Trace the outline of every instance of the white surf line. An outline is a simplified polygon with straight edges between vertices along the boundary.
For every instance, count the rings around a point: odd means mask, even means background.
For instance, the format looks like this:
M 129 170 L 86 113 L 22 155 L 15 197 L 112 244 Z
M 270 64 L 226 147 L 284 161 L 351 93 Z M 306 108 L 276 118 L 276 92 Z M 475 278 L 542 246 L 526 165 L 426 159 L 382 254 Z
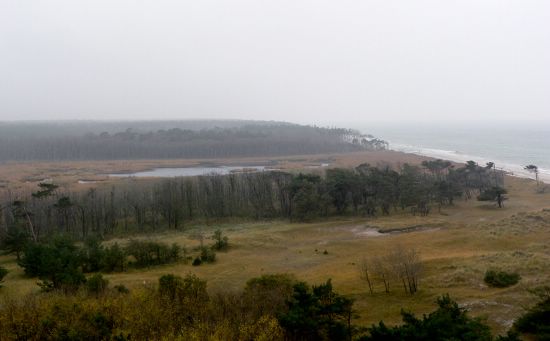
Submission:
M 485 158 L 447 150 L 417 147 L 410 145 L 400 144 L 396 144 L 389 142 L 389 149 L 391 150 L 436 158 L 457 162 L 464 163 L 471 160 L 483 165 L 484 165 L 488 162 L 494 162 L 497 168 L 506 172 L 513 176 L 535 180 L 535 176 L 534 174 L 524 169 L 524 166 L 502 162 Z M 539 168 L 539 180 L 540 180 L 546 183 L 550 183 L 550 170 Z

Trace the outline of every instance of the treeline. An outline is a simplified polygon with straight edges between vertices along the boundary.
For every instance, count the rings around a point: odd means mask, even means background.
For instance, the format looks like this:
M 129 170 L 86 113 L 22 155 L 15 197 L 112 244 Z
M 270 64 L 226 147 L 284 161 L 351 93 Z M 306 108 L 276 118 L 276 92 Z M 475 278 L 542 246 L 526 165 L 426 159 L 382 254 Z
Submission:
M 388 215 L 394 212 L 409 212 L 416 215 L 428 215 L 434 210 L 454 203 L 459 198 L 468 199 L 493 200 L 501 206 L 505 199 L 501 173 L 495 171 L 492 165 L 480 166 L 471 161 L 462 167 L 455 167 L 445 160 L 426 161 L 422 166 L 403 165 L 398 171 L 387 167 L 378 168 L 363 164 L 354 169 L 328 169 L 323 176 L 314 174 L 292 174 L 278 171 L 224 175 L 174 178 L 150 181 L 129 181 L 124 184 L 94 188 L 84 192 L 66 193 L 53 184 L 42 183 L 37 191 L 31 194 L 21 195 L 5 192 L 0 205 L 0 231 L 1 235 L 25 233 L 34 241 L 49 235 L 62 233 L 78 237 L 93 235 L 103 237 L 119 233 L 156 231 L 162 229 L 184 229 L 187 224 L 198 221 L 209 221 L 232 218 L 241 219 L 286 219 L 304 221 L 334 215 L 350 214 L 367 216 Z
M 348 129 L 326 128 L 288 124 L 255 124 L 235 127 L 202 129 L 197 130 L 174 128 L 152 131 L 137 131 L 129 129 L 119 132 L 88 133 L 81 135 L 26 136 L 0 135 L 0 161 L 18 161 L 41 160 L 52 161 L 75 160 L 155 159 L 186 158 L 212 158 L 289 155 L 346 152 L 368 149 L 384 149 L 387 143 Z
M 98 134 L 105 132 L 111 134 L 124 131 L 130 129 L 135 132 L 146 133 L 152 131 L 175 129 L 190 130 L 195 131 L 213 129 L 232 129 L 250 125 L 290 125 L 292 124 L 279 121 L 239 120 L 232 119 L 228 120 L 214 119 L 187 119 L 183 120 L 140 120 L 132 121 L 124 120 L 118 121 L 112 120 L 106 121 L 84 120 L 29 121 L 0 121 L 0 136 L 7 139 L 37 137 L 42 138 L 49 137 L 83 136 L 89 133 Z
M 473 318 L 446 294 L 437 299 L 437 310 L 420 318 L 409 312 L 403 312 L 403 325 L 389 326 L 381 322 L 368 328 L 355 324 L 357 315 L 353 308 L 354 301 L 334 291 L 331 280 L 319 285 L 312 285 L 285 274 L 264 275 L 249 280 L 242 291 L 208 292 L 207 282 L 191 274 L 184 277 L 168 274 L 160 277 L 157 285 L 151 285 L 129 290 L 120 284 L 111 289 L 108 281 L 100 275 L 90 277 L 84 289 L 69 295 L 56 292 L 45 294 L 32 294 L 24 298 L 8 297 L 3 296 L 0 305 L 0 328 L 3 340 L 241 340 L 287 340 L 291 341 L 328 340 L 336 341 L 353 340 L 369 341 L 380 340 L 448 340 L 511 341 L 519 340 L 517 332 L 525 332 L 543 341 L 547 336 L 548 294 L 526 314 L 520 318 L 506 336 L 493 337 L 490 329 L 481 319 Z

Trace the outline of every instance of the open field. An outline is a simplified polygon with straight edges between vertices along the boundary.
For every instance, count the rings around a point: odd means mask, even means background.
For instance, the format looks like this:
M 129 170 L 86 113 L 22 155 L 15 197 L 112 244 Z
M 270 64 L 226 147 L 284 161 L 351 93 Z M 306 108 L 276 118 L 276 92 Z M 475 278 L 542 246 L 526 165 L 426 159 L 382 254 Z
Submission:
M 488 322 L 498 333 L 506 330 L 525 307 L 535 302 L 526 289 L 550 283 L 550 194 L 536 194 L 534 181 L 510 177 L 505 180 L 510 199 L 502 210 L 485 202 L 459 200 L 454 207 L 444 207 L 439 214 L 436 209 L 429 217 L 414 217 L 406 212 L 397 212 L 388 217 L 367 218 L 343 217 L 308 223 L 290 223 L 286 221 L 238 223 L 232 224 L 189 226 L 182 232 L 168 232 L 138 238 L 151 238 L 169 243 L 176 242 L 193 254 L 193 248 L 199 245 L 196 234 L 210 235 L 214 229 L 221 228 L 230 239 L 230 251 L 218 253 L 217 263 L 195 267 L 183 262 L 171 265 L 107 275 L 112 285 L 123 284 L 131 288 L 155 282 L 161 274 L 171 273 L 183 275 L 192 272 L 207 280 L 210 290 L 240 290 L 249 278 L 266 273 L 293 273 L 300 279 L 313 283 L 320 283 L 331 277 L 337 291 L 356 299 L 355 307 L 360 315 L 359 323 L 368 324 L 383 320 L 389 323 L 399 323 L 401 307 L 421 314 L 434 310 L 435 297 L 447 292 L 478 316 L 488 316 Z M 390 250 L 397 245 L 418 248 L 424 264 L 419 293 L 413 296 L 405 295 L 401 287 L 395 283 L 390 294 L 384 293 L 381 284 L 375 284 L 375 294 L 369 294 L 366 283 L 360 279 L 358 265 L 364 257 L 371 258 Z M 0 295 L 19 294 L 38 291 L 35 279 L 26 278 L 12 256 L 2 256 L 0 264 L 11 270 Z M 519 284 L 505 289 L 488 288 L 483 282 L 484 271 L 493 268 L 520 272 L 522 279 Z M 421 227 L 409 232 L 399 232 L 373 236 L 370 229 L 384 230 L 409 227 Z M 340 159 L 337 165 L 344 165 L 345 159 Z

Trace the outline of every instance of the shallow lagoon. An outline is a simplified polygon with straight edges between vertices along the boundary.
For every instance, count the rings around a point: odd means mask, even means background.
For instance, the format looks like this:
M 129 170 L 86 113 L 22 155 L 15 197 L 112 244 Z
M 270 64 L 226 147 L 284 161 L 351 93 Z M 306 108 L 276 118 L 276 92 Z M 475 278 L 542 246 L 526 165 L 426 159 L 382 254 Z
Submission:
M 170 168 L 155 168 L 151 170 L 131 173 L 122 173 L 108 174 L 109 177 L 182 177 L 208 175 L 225 175 L 237 172 L 258 172 L 267 170 L 265 166 L 222 166 L 218 167 L 192 167 Z

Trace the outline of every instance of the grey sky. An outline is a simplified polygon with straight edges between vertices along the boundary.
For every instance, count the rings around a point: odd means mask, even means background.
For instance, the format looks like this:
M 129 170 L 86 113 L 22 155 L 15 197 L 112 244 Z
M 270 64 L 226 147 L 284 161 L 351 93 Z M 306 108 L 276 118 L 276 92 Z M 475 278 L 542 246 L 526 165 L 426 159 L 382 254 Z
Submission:
M 244 118 L 285 120 L 310 123 L 336 121 L 419 119 L 528 119 L 538 120 L 550 117 L 550 1 L 517 0 L 404 0 L 400 1 L 244 0 L 219 1 L 203 0 L 164 1 L 116 0 L 0 0 L 0 120 L 27 119 L 81 119 Z

